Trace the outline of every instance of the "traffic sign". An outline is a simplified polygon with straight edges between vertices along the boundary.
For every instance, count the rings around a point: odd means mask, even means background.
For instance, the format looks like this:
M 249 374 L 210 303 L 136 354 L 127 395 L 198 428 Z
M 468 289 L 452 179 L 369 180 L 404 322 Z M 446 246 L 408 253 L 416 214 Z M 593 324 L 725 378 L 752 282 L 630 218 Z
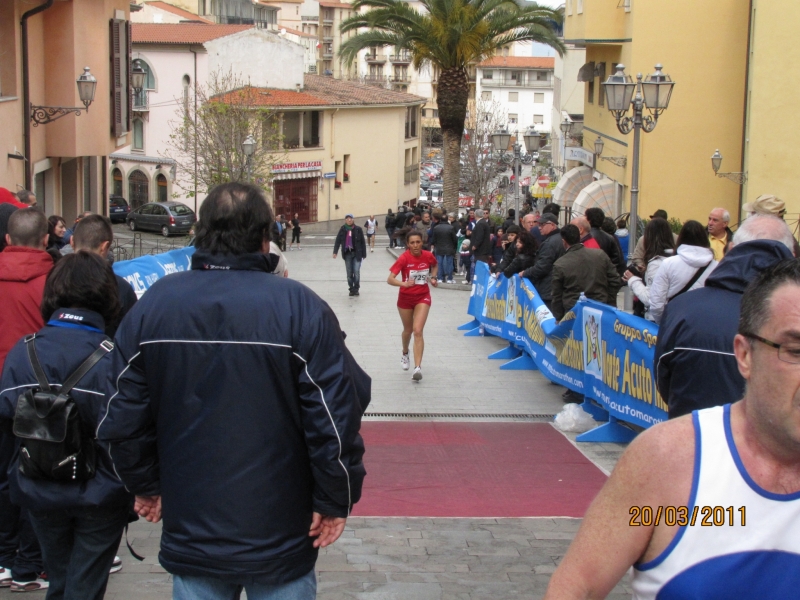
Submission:
M 323 178 L 328 179 L 334 179 L 336 176 L 336 172 L 327 172 L 323 174 Z
M 547 175 L 543 175 L 539 177 L 538 176 L 537 182 L 540 187 L 545 188 L 550 184 L 550 179 Z

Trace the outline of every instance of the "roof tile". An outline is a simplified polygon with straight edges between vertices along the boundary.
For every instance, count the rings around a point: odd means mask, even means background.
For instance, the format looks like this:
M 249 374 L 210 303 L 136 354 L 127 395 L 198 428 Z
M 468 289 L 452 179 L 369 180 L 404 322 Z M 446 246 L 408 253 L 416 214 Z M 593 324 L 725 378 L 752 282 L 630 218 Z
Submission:
M 147 5 L 169 12 L 190 21 L 198 21 L 203 23 L 212 24 L 213 21 L 197 15 L 181 8 L 172 5 L 166 2 L 159 0 L 155 0 L 146 2 Z
M 198 44 L 253 28 L 253 25 L 235 25 L 192 23 L 167 24 L 143 23 L 132 23 L 132 43 L 181 44 L 187 45 Z
M 528 57 L 494 56 L 480 63 L 478 67 L 516 68 L 529 68 L 552 69 L 554 68 L 555 59 L 551 57 Z

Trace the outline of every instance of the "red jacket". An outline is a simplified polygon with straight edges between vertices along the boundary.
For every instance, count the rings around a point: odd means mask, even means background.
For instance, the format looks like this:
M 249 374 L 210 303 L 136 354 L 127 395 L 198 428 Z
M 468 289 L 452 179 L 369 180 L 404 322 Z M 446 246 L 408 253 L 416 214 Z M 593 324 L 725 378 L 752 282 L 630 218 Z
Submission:
M 40 310 L 46 278 L 53 266 L 53 260 L 47 252 L 32 248 L 16 246 L 8 246 L 0 255 L 0 297 L 2 301 L 0 312 L 0 373 L 9 350 L 20 338 L 36 332 L 44 326 Z

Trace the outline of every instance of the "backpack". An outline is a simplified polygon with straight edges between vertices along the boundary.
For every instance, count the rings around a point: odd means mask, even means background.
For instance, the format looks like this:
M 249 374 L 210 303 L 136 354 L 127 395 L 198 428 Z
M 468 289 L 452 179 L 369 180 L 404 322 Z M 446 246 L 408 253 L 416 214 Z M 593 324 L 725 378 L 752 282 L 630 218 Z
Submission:
M 70 391 L 99 360 L 114 348 L 114 344 L 106 338 L 100 345 L 63 384 L 57 393 L 48 382 L 37 356 L 35 346 L 35 334 L 24 338 L 29 359 L 39 386 L 29 389 L 19 396 L 13 423 L 13 434 L 21 440 L 19 455 L 19 472 L 28 478 L 62 482 L 71 481 L 85 481 L 94 477 L 96 468 L 96 451 L 94 440 L 83 433 L 77 405 L 69 395 Z

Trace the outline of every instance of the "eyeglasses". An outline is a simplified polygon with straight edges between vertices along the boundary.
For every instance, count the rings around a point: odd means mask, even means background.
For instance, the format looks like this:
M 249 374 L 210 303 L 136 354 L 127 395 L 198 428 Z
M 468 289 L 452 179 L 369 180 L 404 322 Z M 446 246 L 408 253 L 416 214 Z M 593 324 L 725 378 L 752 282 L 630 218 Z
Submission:
M 779 344 L 754 334 L 748 333 L 743 333 L 743 337 L 751 338 L 777 350 L 778 357 L 781 361 L 792 364 L 800 364 L 800 343 L 796 342 L 788 344 Z

